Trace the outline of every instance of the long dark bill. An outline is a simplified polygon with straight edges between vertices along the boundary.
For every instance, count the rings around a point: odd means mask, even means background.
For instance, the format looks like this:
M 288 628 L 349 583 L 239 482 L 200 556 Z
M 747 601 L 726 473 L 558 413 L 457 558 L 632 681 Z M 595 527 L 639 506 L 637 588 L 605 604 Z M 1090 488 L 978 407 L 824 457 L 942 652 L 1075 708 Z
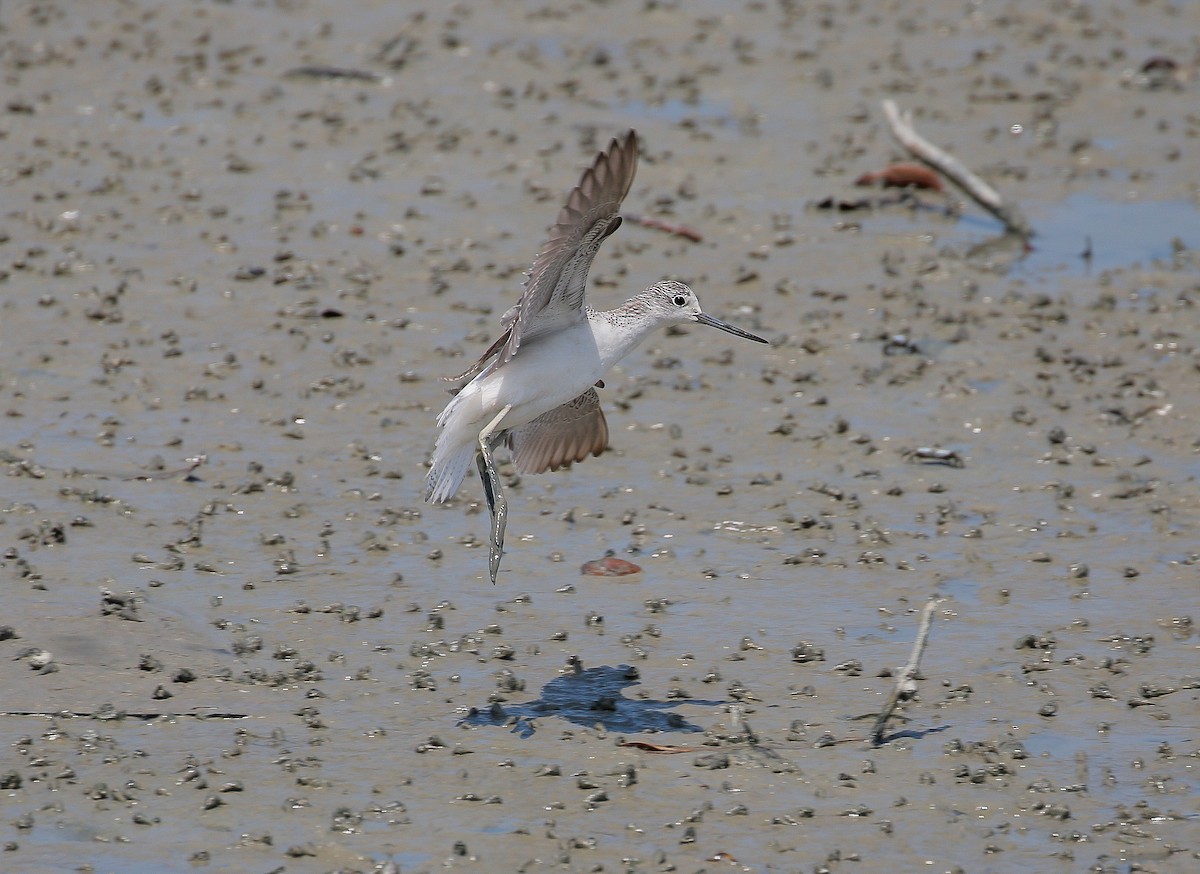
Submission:
M 716 318 L 706 313 L 701 313 L 694 317 L 695 321 L 701 324 L 719 329 L 740 337 L 762 343 L 769 342 L 763 338 Z

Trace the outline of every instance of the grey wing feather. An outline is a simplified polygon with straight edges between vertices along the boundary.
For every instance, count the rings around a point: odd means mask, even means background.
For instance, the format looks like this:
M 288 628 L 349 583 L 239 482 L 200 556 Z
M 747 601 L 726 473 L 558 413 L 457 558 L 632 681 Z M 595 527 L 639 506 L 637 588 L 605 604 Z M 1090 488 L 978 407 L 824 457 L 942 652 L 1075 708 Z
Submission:
M 508 441 L 517 470 L 525 475 L 557 470 L 574 462 L 582 461 L 590 455 L 599 456 L 607 446 L 608 430 L 597 392 L 593 387 L 571 401 L 541 415 L 528 424 L 509 433 Z
M 501 327 L 503 332 L 499 338 L 491 343 L 487 349 L 475 362 L 472 366 L 462 373 L 448 377 L 442 377 L 443 380 L 455 384 L 449 389 L 452 394 L 456 394 L 468 383 L 486 369 L 490 361 L 508 342 L 512 333 L 512 327 L 520 313 L 520 303 L 505 311 L 501 318 Z
M 508 341 L 511 335 L 511 326 L 503 326 L 506 328 L 503 334 L 489 346 L 487 350 L 480 356 L 472 366 L 462 373 L 442 379 L 453 384 L 448 390 L 453 394 L 457 394 L 467 384 L 487 368 L 490 361 Z
M 501 366 L 515 355 L 522 342 L 559 330 L 583 318 L 587 273 L 601 244 L 620 224 L 619 209 L 633 182 L 638 158 L 637 132 L 631 130 L 621 139 L 613 139 L 606 150 L 599 155 L 570 194 L 533 265 L 526 280 L 526 290 L 516 307 L 505 314 L 503 327 L 512 329 L 497 358 Z

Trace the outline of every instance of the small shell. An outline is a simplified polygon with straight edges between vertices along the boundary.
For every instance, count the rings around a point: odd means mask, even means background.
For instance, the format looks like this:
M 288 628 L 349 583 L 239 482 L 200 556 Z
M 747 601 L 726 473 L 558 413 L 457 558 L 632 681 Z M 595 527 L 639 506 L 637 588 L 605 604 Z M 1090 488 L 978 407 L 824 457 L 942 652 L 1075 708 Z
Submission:
M 611 556 L 587 562 L 581 566 L 581 575 L 598 576 L 624 576 L 636 574 L 642 572 L 642 567 L 626 560 Z

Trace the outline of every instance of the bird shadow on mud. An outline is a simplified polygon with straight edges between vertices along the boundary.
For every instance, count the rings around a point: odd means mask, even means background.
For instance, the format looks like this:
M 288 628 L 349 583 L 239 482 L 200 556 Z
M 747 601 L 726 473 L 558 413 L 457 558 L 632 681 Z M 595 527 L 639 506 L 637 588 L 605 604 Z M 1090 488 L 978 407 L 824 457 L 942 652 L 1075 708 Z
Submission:
M 531 737 L 536 731 L 535 718 L 554 716 L 588 728 L 598 725 L 609 731 L 633 733 L 642 732 L 698 732 L 704 730 L 671 710 L 681 704 L 716 706 L 726 702 L 715 700 L 685 699 L 677 701 L 626 698 L 622 693 L 623 689 L 640 684 L 637 668 L 623 665 L 578 669 L 549 681 L 543 688 L 539 700 L 503 706 L 497 702 L 486 708 L 472 708 L 459 724 L 469 726 L 511 726 L 512 731 L 524 737 Z

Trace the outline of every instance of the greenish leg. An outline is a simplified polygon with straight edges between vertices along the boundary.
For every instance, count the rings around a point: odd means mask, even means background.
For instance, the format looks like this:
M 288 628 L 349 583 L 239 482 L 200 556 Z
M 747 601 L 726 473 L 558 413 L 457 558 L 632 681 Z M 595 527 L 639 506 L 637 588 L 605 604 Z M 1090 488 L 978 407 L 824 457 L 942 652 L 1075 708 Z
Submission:
M 498 442 L 496 436 L 501 422 L 511 409 L 509 404 L 479 433 L 479 453 L 475 458 L 482 482 L 492 523 L 489 547 L 489 563 L 491 580 L 494 586 L 502 556 L 507 517 L 507 503 L 494 462 L 493 449 Z

